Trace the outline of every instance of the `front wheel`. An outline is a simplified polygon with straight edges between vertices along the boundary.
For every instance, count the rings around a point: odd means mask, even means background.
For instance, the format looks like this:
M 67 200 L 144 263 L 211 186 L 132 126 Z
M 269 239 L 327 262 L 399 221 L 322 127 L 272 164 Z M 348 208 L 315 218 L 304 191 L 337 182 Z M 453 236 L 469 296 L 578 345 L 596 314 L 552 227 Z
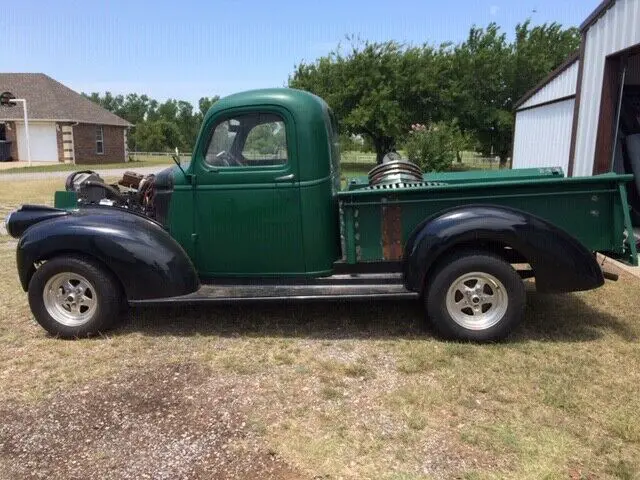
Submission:
M 524 284 L 516 271 L 506 262 L 498 256 L 483 252 L 468 252 L 451 257 L 436 270 L 430 280 L 425 298 L 427 314 L 438 332 L 448 338 L 470 341 L 496 341 L 506 337 L 521 320 L 524 314 L 525 298 Z
M 62 256 L 47 261 L 36 270 L 29 284 L 28 295 L 30 306 L 37 322 L 50 333 L 63 338 L 86 337 L 109 329 L 118 319 L 123 299 L 119 285 L 110 273 L 90 260 L 82 257 Z

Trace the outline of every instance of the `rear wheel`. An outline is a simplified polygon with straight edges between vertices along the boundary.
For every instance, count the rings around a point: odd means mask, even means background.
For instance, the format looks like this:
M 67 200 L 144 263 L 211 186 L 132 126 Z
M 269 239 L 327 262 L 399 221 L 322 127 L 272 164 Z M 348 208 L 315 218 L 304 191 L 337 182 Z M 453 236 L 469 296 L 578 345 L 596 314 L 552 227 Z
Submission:
M 439 333 L 448 338 L 471 341 L 496 341 L 506 337 L 521 320 L 524 314 L 525 298 L 524 285 L 519 275 L 509 264 L 499 257 L 486 252 L 469 252 L 450 257 L 434 272 L 427 287 L 426 308 L 428 316 Z
M 37 322 L 51 334 L 66 338 L 85 337 L 107 330 L 114 325 L 120 315 L 123 299 L 119 285 L 112 275 L 103 268 L 88 259 L 80 257 L 64 256 L 49 260 L 38 268 L 30 281 L 28 294 L 30 306 Z

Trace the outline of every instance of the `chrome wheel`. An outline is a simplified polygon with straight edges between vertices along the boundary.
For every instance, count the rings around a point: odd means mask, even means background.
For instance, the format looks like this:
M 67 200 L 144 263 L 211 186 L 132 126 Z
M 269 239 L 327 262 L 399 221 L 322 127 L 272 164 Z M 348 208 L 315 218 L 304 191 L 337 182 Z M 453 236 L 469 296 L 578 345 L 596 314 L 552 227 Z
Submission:
M 485 272 L 472 272 L 463 275 L 456 279 L 449 288 L 446 297 L 446 307 L 450 316 L 458 325 L 471 330 L 484 330 L 496 325 L 504 316 L 508 307 L 508 295 L 504 286 L 495 276 Z
M 63 272 L 52 276 L 46 283 L 43 292 L 43 300 L 46 310 L 53 319 L 61 324 L 71 327 L 80 326 L 92 319 L 97 307 L 97 297 L 95 288 L 84 276 L 71 272 Z

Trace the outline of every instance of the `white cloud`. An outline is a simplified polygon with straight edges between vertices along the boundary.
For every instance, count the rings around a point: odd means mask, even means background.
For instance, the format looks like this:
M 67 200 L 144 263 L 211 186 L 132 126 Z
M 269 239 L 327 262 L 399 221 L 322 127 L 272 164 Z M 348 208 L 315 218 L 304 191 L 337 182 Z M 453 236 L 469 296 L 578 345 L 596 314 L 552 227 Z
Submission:
M 496 16 L 499 10 L 499 7 L 496 5 L 491 5 L 489 11 L 490 15 L 492 16 Z

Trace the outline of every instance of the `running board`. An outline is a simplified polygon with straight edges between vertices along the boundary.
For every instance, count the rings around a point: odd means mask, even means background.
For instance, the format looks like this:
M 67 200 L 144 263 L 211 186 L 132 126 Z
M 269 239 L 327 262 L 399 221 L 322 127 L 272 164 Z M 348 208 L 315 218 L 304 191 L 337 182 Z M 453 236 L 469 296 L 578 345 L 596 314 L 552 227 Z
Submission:
M 272 285 L 230 284 L 204 285 L 196 292 L 183 296 L 144 300 L 135 300 L 128 302 L 133 306 L 206 304 L 215 303 L 267 302 L 335 301 L 340 300 L 370 300 L 368 301 L 391 299 L 396 300 L 417 299 L 419 294 L 406 290 L 401 283 L 391 283 L 381 284 L 377 283 L 363 284 L 349 282 L 340 284 L 290 284 Z

